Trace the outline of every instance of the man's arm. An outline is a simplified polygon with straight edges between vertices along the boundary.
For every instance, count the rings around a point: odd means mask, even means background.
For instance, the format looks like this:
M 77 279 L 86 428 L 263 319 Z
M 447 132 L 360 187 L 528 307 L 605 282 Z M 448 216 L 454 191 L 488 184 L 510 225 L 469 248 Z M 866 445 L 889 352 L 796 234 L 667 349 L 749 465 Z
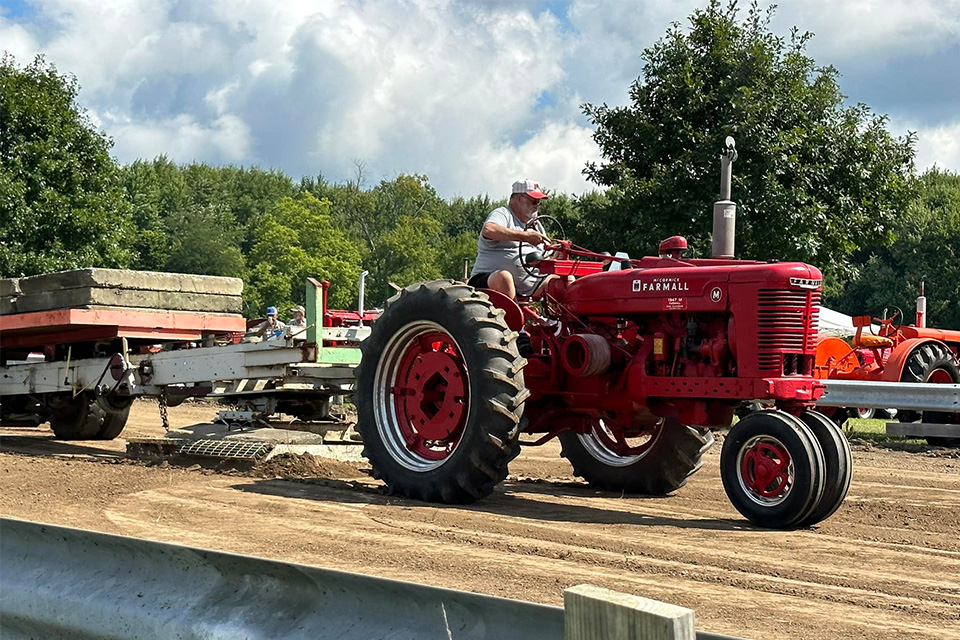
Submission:
M 536 230 L 513 230 L 493 222 L 485 222 L 482 228 L 482 232 L 483 237 L 491 241 L 514 241 L 537 245 L 550 240 Z

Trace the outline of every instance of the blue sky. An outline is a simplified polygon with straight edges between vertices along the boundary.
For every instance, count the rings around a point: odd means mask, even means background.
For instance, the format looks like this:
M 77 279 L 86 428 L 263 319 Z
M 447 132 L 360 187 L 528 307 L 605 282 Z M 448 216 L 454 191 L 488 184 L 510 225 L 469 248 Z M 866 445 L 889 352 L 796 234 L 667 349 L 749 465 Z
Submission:
M 25 63 L 41 52 L 62 71 L 75 74 L 82 86 L 80 100 L 95 123 L 115 140 L 113 153 L 122 163 L 163 154 L 178 162 L 228 163 L 278 168 L 295 178 L 319 174 L 336 181 L 355 178 L 359 167 L 368 186 L 403 173 L 424 173 L 442 196 L 502 195 L 515 178 L 530 177 L 553 190 L 577 194 L 593 188 L 581 175 L 584 164 L 599 157 L 590 126 L 579 110 L 582 103 L 626 104 L 628 86 L 641 73 L 641 52 L 706 0 L 542 0 L 538 1 L 368 0 L 209 0 L 0 0 L 0 47 Z M 840 86 L 851 102 L 863 102 L 889 117 L 891 133 L 918 132 L 918 169 L 934 165 L 960 172 L 960 0 L 798 0 L 780 3 L 772 26 L 785 36 L 793 25 L 816 34 L 807 50 L 820 64 L 833 64 L 840 72 Z

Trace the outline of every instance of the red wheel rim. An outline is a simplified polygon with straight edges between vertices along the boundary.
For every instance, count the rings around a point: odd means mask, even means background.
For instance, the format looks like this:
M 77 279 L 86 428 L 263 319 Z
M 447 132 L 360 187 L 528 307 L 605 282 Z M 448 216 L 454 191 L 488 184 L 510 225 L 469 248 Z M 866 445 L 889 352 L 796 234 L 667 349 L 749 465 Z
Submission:
M 630 444 L 622 430 L 611 431 L 596 422 L 592 427 L 592 433 L 599 443 L 609 451 L 620 457 L 634 457 L 643 455 L 654 445 L 660 432 L 663 428 L 664 420 L 660 420 L 654 425 L 649 433 L 644 435 L 650 435 L 643 442 L 635 446 Z
M 791 462 L 790 455 L 780 442 L 768 440 L 756 440 L 742 453 L 740 468 L 741 479 L 746 488 L 762 498 L 773 499 L 780 497 L 791 485 Z
M 941 384 L 953 384 L 954 381 L 949 371 L 942 369 L 935 369 L 927 378 L 927 382 Z
M 463 433 L 467 418 L 469 403 L 468 379 L 462 358 L 453 339 L 442 331 L 433 331 L 414 337 L 401 355 L 396 372 L 395 384 L 391 389 L 398 428 L 408 450 L 424 459 L 434 461 L 445 459 L 454 451 Z

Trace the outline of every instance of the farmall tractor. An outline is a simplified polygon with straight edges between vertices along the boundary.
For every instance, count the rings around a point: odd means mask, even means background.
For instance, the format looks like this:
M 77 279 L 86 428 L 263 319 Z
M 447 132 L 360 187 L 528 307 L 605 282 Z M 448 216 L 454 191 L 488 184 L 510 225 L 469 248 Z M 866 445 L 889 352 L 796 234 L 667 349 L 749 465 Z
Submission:
M 813 376 L 821 282 L 820 270 L 802 263 L 768 263 L 720 257 L 712 260 L 660 257 L 614 260 L 614 270 L 604 270 L 611 259 L 558 239 L 537 266 L 540 275 L 556 274 L 539 305 L 452 281 L 433 281 L 410 285 L 391 298 L 362 346 L 363 354 L 357 373 L 358 430 L 374 472 L 394 493 L 432 502 L 469 503 L 487 496 L 504 478 L 522 444 L 540 445 L 557 437 L 576 474 L 599 488 L 632 494 L 663 496 L 681 488 L 700 467 L 702 455 L 713 443 L 712 429 L 730 427 L 736 408 L 745 400 L 772 400 L 776 408 L 752 413 L 730 428 L 721 453 L 721 476 L 726 493 L 737 510 L 759 526 L 782 529 L 810 526 L 830 516 L 845 499 L 851 476 L 851 450 L 837 425 L 812 408 L 823 387 Z M 715 213 L 714 255 L 733 255 L 732 227 L 720 241 Z M 734 205 L 727 199 L 716 204 L 727 211 Z

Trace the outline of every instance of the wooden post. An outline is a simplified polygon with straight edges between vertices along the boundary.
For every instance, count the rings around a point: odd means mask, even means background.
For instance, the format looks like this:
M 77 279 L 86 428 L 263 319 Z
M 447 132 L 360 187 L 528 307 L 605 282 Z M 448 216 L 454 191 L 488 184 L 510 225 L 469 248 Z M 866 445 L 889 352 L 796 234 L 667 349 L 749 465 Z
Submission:
M 695 616 L 692 610 L 658 601 L 588 585 L 577 585 L 564 591 L 565 640 L 696 640 Z

